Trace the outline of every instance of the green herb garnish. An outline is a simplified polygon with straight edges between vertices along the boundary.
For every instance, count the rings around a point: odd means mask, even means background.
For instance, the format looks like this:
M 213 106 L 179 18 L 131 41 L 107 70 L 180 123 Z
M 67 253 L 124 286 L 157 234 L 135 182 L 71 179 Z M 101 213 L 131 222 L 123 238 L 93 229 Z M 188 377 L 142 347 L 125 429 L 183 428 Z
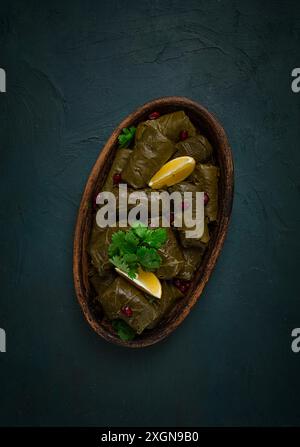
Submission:
M 133 126 L 129 127 L 131 128 L 125 128 L 123 129 L 121 134 L 118 136 L 118 140 L 121 148 L 125 148 L 128 147 L 134 136 L 136 131 L 136 128 Z
M 112 323 L 113 328 L 116 332 L 120 339 L 124 341 L 129 341 L 134 339 L 135 335 L 136 335 L 134 330 L 124 321 L 120 319 L 116 320 L 113 320 Z
M 165 228 L 160 228 L 152 229 L 139 223 L 130 228 L 128 231 L 119 231 L 113 234 L 111 243 L 109 246 L 109 254 L 110 262 L 116 267 L 128 274 L 130 278 L 134 279 L 137 274 L 139 266 L 140 267 L 147 271 L 152 271 L 157 269 L 160 267 L 162 260 L 157 251 L 167 240 L 167 233 Z

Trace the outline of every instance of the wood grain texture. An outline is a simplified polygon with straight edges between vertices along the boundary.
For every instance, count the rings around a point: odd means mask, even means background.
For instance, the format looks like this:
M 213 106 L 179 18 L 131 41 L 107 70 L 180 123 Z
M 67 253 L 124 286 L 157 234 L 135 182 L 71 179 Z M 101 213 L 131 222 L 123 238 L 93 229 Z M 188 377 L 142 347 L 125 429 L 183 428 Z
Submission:
M 227 231 L 232 208 L 234 181 L 232 153 L 224 130 L 215 117 L 202 106 L 188 98 L 171 96 L 160 98 L 147 103 L 126 117 L 114 131 L 101 152 L 91 172 L 84 191 L 79 209 L 74 240 L 73 269 L 75 289 L 79 303 L 86 319 L 93 329 L 106 340 L 126 347 L 139 348 L 151 345 L 162 340 L 172 333 L 184 320 L 200 297 L 207 282 L 214 268 L 223 245 Z M 87 245 L 90 233 L 93 213 L 92 208 L 92 201 L 95 193 L 99 191 L 104 181 L 118 147 L 118 136 L 123 128 L 135 125 L 142 121 L 146 120 L 150 112 L 158 111 L 162 114 L 172 112 L 177 110 L 184 110 L 198 129 L 206 135 L 212 143 L 217 162 L 220 168 L 219 195 L 219 209 L 218 220 L 213 232 L 207 251 L 199 269 L 194 278 L 189 294 L 179 301 L 165 319 L 155 328 L 151 330 L 147 330 L 133 341 L 127 342 L 120 340 L 114 332 L 110 325 L 101 320 L 94 310 L 92 304 L 93 293 L 89 283 L 88 274 L 88 262 Z

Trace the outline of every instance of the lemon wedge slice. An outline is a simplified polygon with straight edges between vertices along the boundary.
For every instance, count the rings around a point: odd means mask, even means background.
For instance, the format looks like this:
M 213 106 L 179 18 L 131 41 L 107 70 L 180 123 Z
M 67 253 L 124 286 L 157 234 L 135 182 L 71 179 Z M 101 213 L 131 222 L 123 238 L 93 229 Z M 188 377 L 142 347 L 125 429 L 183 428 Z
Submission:
M 150 295 L 160 300 L 162 293 L 162 289 L 160 281 L 154 273 L 150 272 L 143 271 L 142 269 L 139 269 L 137 276 L 133 279 L 128 276 L 128 274 L 117 268 L 115 268 L 116 272 L 127 279 L 138 288 Z
M 195 167 L 196 163 L 193 157 L 186 156 L 182 156 L 171 160 L 162 166 L 158 172 L 150 179 L 149 186 L 153 189 L 159 189 L 167 186 L 171 186 L 183 181 L 192 173 Z

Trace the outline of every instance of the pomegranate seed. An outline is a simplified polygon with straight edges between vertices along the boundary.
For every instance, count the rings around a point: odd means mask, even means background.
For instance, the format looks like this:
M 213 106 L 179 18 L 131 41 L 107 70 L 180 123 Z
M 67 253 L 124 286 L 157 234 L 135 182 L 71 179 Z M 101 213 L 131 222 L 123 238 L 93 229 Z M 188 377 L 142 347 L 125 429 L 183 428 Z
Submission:
M 174 285 L 178 288 L 182 287 L 181 286 L 181 280 L 179 279 L 175 279 L 174 281 Z
M 204 193 L 204 205 L 205 207 L 208 203 L 210 199 L 208 194 L 205 192 Z
M 127 306 L 124 306 L 121 310 L 124 315 L 128 317 L 131 317 L 133 313 L 132 308 L 131 310 L 130 306 L 126 305 Z
M 184 130 L 180 132 L 180 140 L 183 141 L 187 139 L 188 137 L 188 132 L 185 130 Z
M 121 174 L 119 173 L 115 173 L 113 176 L 113 183 L 114 185 L 118 185 L 122 180 Z
M 149 118 L 150 120 L 154 120 L 160 117 L 160 113 L 156 111 L 157 112 L 152 112 L 149 116 Z
M 185 279 L 184 284 L 186 288 L 186 290 L 188 290 L 191 284 L 191 282 L 192 281 L 186 280 Z
M 182 279 L 175 279 L 174 282 L 174 284 L 183 294 L 187 292 L 191 284 L 191 281 Z

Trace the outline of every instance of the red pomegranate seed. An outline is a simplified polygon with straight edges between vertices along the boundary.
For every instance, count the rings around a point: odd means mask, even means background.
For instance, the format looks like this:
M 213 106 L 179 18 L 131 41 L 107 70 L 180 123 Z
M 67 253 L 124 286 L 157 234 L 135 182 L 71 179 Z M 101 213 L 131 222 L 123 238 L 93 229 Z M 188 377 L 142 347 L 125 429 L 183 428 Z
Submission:
M 184 294 L 187 290 L 184 284 L 181 284 L 180 287 L 178 287 L 180 291 Z
M 124 306 L 121 310 L 124 315 L 128 317 L 131 317 L 133 313 L 132 308 L 131 310 L 130 306 L 126 305 L 127 306 Z
M 119 173 L 115 173 L 113 176 L 113 183 L 114 185 L 118 185 L 122 180 L 121 174 Z
M 183 141 L 187 139 L 188 137 L 188 132 L 185 130 L 184 130 L 180 132 L 180 140 Z
M 149 116 L 149 118 L 150 120 L 154 120 L 160 117 L 160 113 L 156 111 L 157 112 L 152 112 Z
M 179 279 L 175 279 L 174 281 L 174 285 L 178 288 L 182 287 L 181 286 L 181 280 Z
M 191 281 L 187 280 L 185 280 L 184 284 L 187 290 L 190 286 L 191 284 Z
M 204 193 L 204 205 L 205 207 L 208 203 L 210 199 L 208 194 L 205 192 Z

